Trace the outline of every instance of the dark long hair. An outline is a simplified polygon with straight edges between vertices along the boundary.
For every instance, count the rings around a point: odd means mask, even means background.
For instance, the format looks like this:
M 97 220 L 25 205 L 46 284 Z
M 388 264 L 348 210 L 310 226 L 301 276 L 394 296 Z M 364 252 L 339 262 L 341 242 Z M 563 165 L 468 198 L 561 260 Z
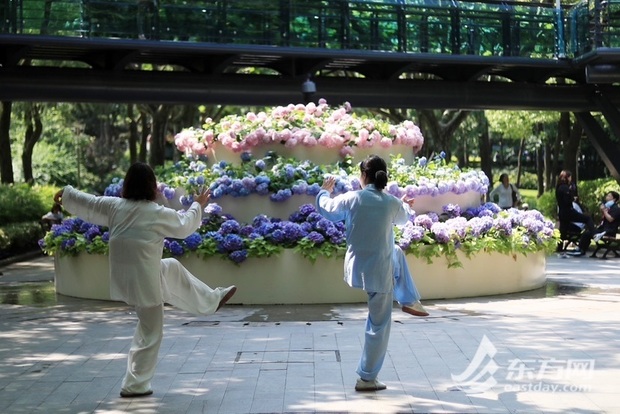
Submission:
M 154 201 L 156 199 L 157 189 L 157 181 L 153 169 L 146 163 L 137 162 L 131 165 L 125 176 L 121 193 L 122 198 L 139 201 L 144 200 Z
M 562 170 L 559 175 L 557 181 L 557 186 L 564 185 L 568 185 L 569 183 L 569 178 L 572 177 L 572 173 L 568 170 Z
M 360 171 L 364 173 L 369 183 L 373 184 L 378 190 L 383 190 L 387 184 L 388 180 L 387 171 L 387 166 L 385 161 L 380 157 L 375 155 L 371 155 L 360 163 Z

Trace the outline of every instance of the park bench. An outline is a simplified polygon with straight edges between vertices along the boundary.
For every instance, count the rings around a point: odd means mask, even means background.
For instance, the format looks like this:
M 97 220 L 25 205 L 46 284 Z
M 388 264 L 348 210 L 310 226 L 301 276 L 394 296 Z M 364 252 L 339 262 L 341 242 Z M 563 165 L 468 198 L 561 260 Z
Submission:
M 606 259 L 609 253 L 613 253 L 616 257 L 620 257 L 620 238 L 618 238 L 618 234 L 611 236 L 605 236 L 596 243 L 595 248 L 593 252 L 590 257 L 596 258 L 599 251 L 603 251 L 603 255 L 599 258 Z

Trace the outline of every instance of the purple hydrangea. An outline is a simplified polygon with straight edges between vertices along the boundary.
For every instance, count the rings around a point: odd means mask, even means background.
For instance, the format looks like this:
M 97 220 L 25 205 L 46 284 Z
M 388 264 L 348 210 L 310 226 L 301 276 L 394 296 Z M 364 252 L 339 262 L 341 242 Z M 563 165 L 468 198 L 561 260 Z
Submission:
M 444 244 L 450 242 L 450 228 L 448 224 L 439 222 L 435 222 L 432 226 L 430 230 L 433 235 L 434 235 L 436 240 L 440 243 Z
M 223 234 L 238 233 L 240 229 L 241 228 L 239 223 L 235 220 L 227 220 L 221 224 L 220 230 L 219 230 L 221 234 Z
M 314 231 L 312 231 L 305 237 L 310 240 L 315 244 L 318 245 L 322 244 L 325 240 L 325 238 L 321 233 Z
M 221 206 L 220 206 L 216 203 L 210 203 L 205 207 L 204 211 L 205 213 L 210 214 L 220 215 L 221 214 L 223 210 Z
M 449 218 L 459 217 L 461 214 L 461 209 L 459 205 L 455 204 L 448 204 L 444 206 L 443 207 L 443 212 L 447 214 Z

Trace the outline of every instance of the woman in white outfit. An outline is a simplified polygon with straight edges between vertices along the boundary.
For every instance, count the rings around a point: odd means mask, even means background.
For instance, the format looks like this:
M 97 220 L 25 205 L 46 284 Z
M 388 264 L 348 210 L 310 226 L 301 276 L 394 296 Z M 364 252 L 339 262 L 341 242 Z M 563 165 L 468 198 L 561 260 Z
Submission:
M 121 397 L 138 397 L 152 394 L 151 384 L 163 335 L 163 318 L 164 302 L 191 313 L 205 315 L 213 314 L 237 291 L 235 286 L 212 289 L 189 273 L 176 259 L 162 259 L 164 237 L 186 238 L 200 226 L 202 211 L 210 199 L 209 190 L 201 191 L 187 211 L 181 212 L 154 203 L 157 193 L 157 184 L 155 175 L 149 164 L 135 163 L 129 169 L 124 179 L 121 197 L 99 197 L 85 193 L 68 186 L 56 193 L 54 200 L 63 205 L 66 210 L 88 222 L 109 227 L 110 294 L 113 300 L 123 301 L 135 307 L 138 321 L 128 357 L 127 371 L 121 389 Z
M 363 352 L 357 370 L 359 377 L 355 387 L 356 391 L 374 391 L 386 389 L 386 385 L 376 378 L 383 364 L 387 349 L 390 334 L 392 306 L 394 298 L 401 304 L 403 311 L 418 316 L 428 315 L 419 302 L 419 294 L 413 284 L 402 250 L 395 245 L 393 230 L 394 225 L 405 224 L 413 213 L 410 207 L 414 200 L 405 198 L 401 200 L 383 191 L 388 182 L 386 162 L 378 156 L 370 156 L 360 164 L 362 190 L 349 192 L 339 195 L 332 199 L 330 195 L 335 185 L 335 180 L 332 176 L 325 179 L 321 190 L 316 197 L 317 208 L 320 214 L 333 221 L 345 220 L 347 247 L 344 266 L 345 280 L 349 286 L 366 290 L 368 297 L 368 311 Z

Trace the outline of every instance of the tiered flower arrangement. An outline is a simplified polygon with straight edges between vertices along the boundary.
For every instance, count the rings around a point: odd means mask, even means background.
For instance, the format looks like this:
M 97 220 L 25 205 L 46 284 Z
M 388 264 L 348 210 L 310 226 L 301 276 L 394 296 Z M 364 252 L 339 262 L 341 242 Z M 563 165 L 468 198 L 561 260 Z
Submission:
M 413 122 L 408 120 L 396 125 L 381 120 L 363 116 L 358 116 L 351 111 L 351 106 L 347 103 L 337 108 L 330 107 L 322 98 L 317 105 L 313 103 L 273 107 L 270 111 L 256 113 L 250 112 L 245 115 L 230 115 L 217 122 L 209 118 L 201 128 L 188 128 L 176 135 L 175 140 L 178 149 L 191 158 L 212 155 L 218 144 L 237 153 L 250 151 L 254 148 L 271 144 L 280 144 L 287 148 L 298 146 L 312 147 L 319 146 L 336 151 L 342 156 L 352 155 L 356 148 L 389 147 L 393 145 L 403 145 L 412 148 L 415 154 L 422 147 L 423 137 L 419 129 Z
M 159 171 L 160 190 L 167 199 L 176 196 L 175 188 L 184 187 L 187 194 L 193 194 L 202 186 L 209 185 L 215 202 L 206 207 L 201 228 L 185 240 L 168 239 L 165 243 L 165 255 L 180 257 L 187 254 L 197 254 L 205 258 L 220 257 L 239 264 L 252 257 L 258 258 L 271 256 L 285 249 L 293 249 L 312 261 L 321 256 L 331 257 L 343 254 L 345 247 L 344 224 L 327 221 L 309 204 L 303 205 L 286 220 L 259 215 L 249 223 L 240 222 L 221 211 L 216 199 L 226 196 L 241 197 L 253 194 L 269 196 L 273 202 L 283 201 L 297 194 L 316 195 L 325 174 L 337 176 L 336 194 L 361 189 L 357 168 L 346 162 L 327 166 L 315 165 L 309 162 L 282 158 L 272 155 L 256 160 L 244 153 L 241 165 L 234 165 L 223 162 L 209 167 L 201 161 L 182 162 L 169 169 Z M 458 250 L 468 257 L 480 252 L 497 252 L 512 254 L 554 250 L 558 239 L 553 223 L 537 211 L 502 210 L 493 202 L 462 211 L 458 205 L 445 205 L 441 214 L 431 213 L 414 215 L 405 226 L 396 229 L 397 242 L 406 253 L 431 261 L 435 258 L 445 257 L 449 267 L 459 266 Z M 407 165 L 398 158 L 393 158 L 388 172 L 391 179 L 386 190 L 396 196 L 434 196 L 450 192 L 460 194 L 473 190 L 485 195 L 488 188 L 488 179 L 483 173 L 475 171 L 462 171 L 454 165 L 447 164 L 442 153 L 430 160 L 419 157 L 413 165 Z M 59 225 L 55 225 L 40 243 L 43 250 L 49 254 L 107 253 L 107 228 L 89 224 L 75 218 L 69 218 Z M 106 195 L 118 197 L 122 183 L 121 179 L 108 187 Z M 183 195 L 181 200 L 184 205 L 191 203 L 191 196 Z

